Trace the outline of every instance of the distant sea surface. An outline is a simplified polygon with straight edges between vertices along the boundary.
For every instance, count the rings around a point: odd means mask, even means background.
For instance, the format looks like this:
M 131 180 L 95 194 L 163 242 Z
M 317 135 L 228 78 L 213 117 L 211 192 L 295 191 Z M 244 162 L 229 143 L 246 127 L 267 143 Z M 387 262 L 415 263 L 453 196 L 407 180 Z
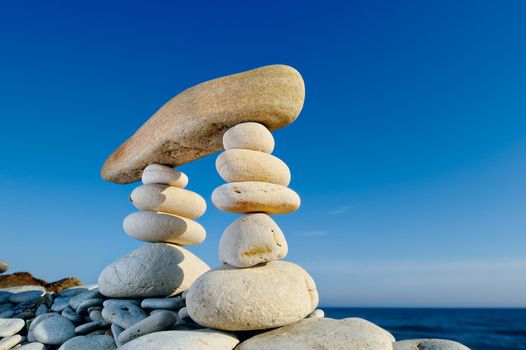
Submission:
M 432 309 L 410 308 L 340 308 L 322 307 L 327 317 L 335 318 L 360 317 L 368 320 L 391 332 L 397 340 L 424 338 L 438 338 L 455 340 L 467 346 L 473 350 L 526 350 L 526 309 Z

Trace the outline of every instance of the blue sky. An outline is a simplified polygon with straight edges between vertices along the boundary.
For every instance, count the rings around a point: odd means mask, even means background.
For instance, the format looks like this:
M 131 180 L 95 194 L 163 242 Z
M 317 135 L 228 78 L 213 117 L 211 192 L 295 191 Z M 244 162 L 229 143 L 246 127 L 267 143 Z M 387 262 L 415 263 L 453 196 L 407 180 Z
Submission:
M 103 181 L 98 174 L 105 158 L 168 99 L 195 83 L 268 64 L 281 63 L 296 67 L 306 79 L 306 103 L 297 122 L 276 132 L 276 155 L 288 163 L 293 175 L 291 185 L 302 197 L 302 208 L 291 215 L 275 217 L 289 241 L 289 260 L 303 265 L 317 281 L 322 305 L 386 306 L 526 306 L 526 25 L 526 3 L 522 1 L 404 1 L 325 1 L 314 4 L 277 1 L 167 2 L 121 2 L 19 1 L 3 4 L 0 13 L 0 114 L 2 129 L 0 140 L 0 257 L 10 262 L 13 271 L 28 271 L 49 280 L 75 275 L 92 284 L 105 264 L 144 244 L 128 237 L 121 228 L 123 218 L 134 209 L 127 197 L 135 185 L 115 185 Z M 212 266 L 218 265 L 217 248 L 221 232 L 237 216 L 217 211 L 210 202 L 211 191 L 223 182 L 214 170 L 215 155 L 181 167 L 190 177 L 189 188 L 203 194 L 210 207 L 200 221 L 209 232 L 206 242 L 190 249 Z

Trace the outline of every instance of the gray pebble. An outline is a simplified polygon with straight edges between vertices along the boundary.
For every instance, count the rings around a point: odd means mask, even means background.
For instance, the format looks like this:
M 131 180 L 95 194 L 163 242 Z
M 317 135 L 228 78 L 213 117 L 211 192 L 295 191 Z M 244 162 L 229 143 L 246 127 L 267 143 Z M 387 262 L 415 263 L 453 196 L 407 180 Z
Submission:
M 5 291 L 0 291 L 0 304 L 6 303 L 10 301 L 9 300 L 10 296 L 14 294 L 14 293 L 9 292 Z
M 72 308 L 76 310 L 81 303 L 86 300 L 91 299 L 97 298 L 101 298 L 103 297 L 99 292 L 97 288 L 94 289 L 85 291 L 72 297 L 69 303 Z
M 168 309 L 177 310 L 184 306 L 184 301 L 179 296 L 174 298 L 150 298 L 144 299 L 141 303 L 141 307 L 144 309 Z
M 115 342 L 117 346 L 121 346 L 122 345 L 118 340 L 119 335 L 121 334 L 124 329 L 114 323 L 112 323 L 111 326 L 111 332 L 113 336 Z
M 393 350 L 470 350 L 467 347 L 457 342 L 449 340 L 435 339 L 416 339 L 410 340 L 398 341 L 393 344 Z
M 94 331 L 97 330 L 104 328 L 107 328 L 111 325 L 107 322 L 93 321 L 77 326 L 75 329 L 75 333 L 80 335 L 84 335 Z
M 130 305 L 140 306 L 141 302 L 141 300 L 135 299 L 108 299 L 103 302 L 103 306 L 106 307 L 115 306 L 126 305 Z
M 14 310 L 16 306 L 12 303 L 6 302 L 7 303 L 0 304 L 0 312 Z
M 31 324 L 28 335 L 28 341 L 32 338 L 41 343 L 49 345 L 58 345 L 75 336 L 75 326 L 70 320 L 55 313 L 49 313 L 37 317 Z M 32 337 L 29 337 L 30 333 Z
M 40 291 L 36 291 L 32 290 L 34 291 L 27 291 L 14 294 L 9 297 L 9 301 L 13 303 L 18 304 L 32 301 L 37 302 L 41 300 L 44 293 Z
M 63 310 L 61 314 L 62 316 L 71 321 L 76 323 L 82 321 L 82 317 L 81 315 L 76 313 L 72 308 L 68 306 L 68 307 Z
M 186 307 L 184 307 L 180 309 L 178 313 L 178 317 L 181 321 L 188 322 L 186 321 L 191 321 L 193 322 L 189 315 Z
M 307 318 L 311 318 L 315 317 L 320 318 L 324 318 L 324 311 L 321 309 L 315 309 L 314 311 L 307 316 Z
M 103 319 L 101 310 L 103 309 L 91 309 L 93 310 L 89 311 L 89 317 L 91 321 L 98 321 L 105 322 L 104 317 Z
M 41 303 L 38 307 L 35 312 L 35 316 L 40 316 L 38 315 L 44 314 L 49 312 L 48 306 L 44 303 Z
M 78 306 L 76 310 L 77 313 L 81 313 L 87 310 L 89 307 L 102 305 L 104 301 L 104 299 L 100 298 L 92 298 L 94 299 L 90 299 L 82 301 Z
M 61 297 L 72 297 L 79 294 L 89 290 L 87 288 L 79 287 L 74 287 L 72 288 L 66 289 L 57 293 L 58 296 Z
M 88 335 L 86 336 L 78 336 L 71 339 L 64 343 L 58 350 L 111 350 L 117 349 L 116 348 L 114 341 L 112 337 L 108 335 Z
M 170 329 L 174 325 L 178 318 L 171 312 L 167 311 L 161 311 L 142 320 L 132 325 L 126 329 L 119 335 L 118 340 L 120 344 L 124 344 L 132 340 L 142 336 L 148 334 L 161 331 Z
M 28 343 L 16 348 L 18 350 L 47 350 L 47 348 L 44 344 L 36 342 L 31 342 L 33 343 Z
M 102 311 L 102 315 L 105 320 L 109 322 L 114 323 L 125 329 L 147 317 L 146 313 L 139 307 L 135 305 L 131 304 L 126 305 L 122 304 L 123 305 L 113 305 L 105 306 Z
M 51 307 L 51 310 L 55 312 L 60 312 L 62 311 L 69 306 L 69 303 L 72 297 L 59 297 L 55 299 Z

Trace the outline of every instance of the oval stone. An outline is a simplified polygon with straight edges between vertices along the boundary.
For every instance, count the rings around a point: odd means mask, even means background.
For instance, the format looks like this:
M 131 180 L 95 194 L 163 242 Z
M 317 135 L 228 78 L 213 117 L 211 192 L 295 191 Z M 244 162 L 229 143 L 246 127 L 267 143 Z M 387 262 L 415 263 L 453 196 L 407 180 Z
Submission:
M 307 272 L 297 265 L 289 262 L 279 261 L 275 261 L 247 269 L 237 269 L 226 265 L 207 272 L 196 281 L 188 291 L 186 302 L 186 307 L 192 320 L 203 326 L 223 330 L 255 330 L 279 327 L 300 320 L 312 312 L 318 304 L 318 295 L 314 281 Z
M 124 231 L 130 236 L 139 240 L 154 243 L 160 242 L 171 243 L 185 246 L 196 245 L 204 241 L 206 237 L 206 231 L 200 224 L 192 220 L 176 215 L 166 213 L 151 211 L 141 211 L 130 214 L 126 217 L 123 222 Z
M 12 336 L 11 336 L 0 339 L 0 349 L 2 350 L 6 350 L 11 349 L 21 342 L 23 338 L 22 337 L 22 336 L 17 334 Z
M 88 335 L 86 336 L 78 336 L 71 339 L 65 342 L 58 350 L 113 350 L 117 348 L 112 337 L 108 335 Z
M 288 246 L 284 236 L 278 225 L 266 214 L 248 214 L 238 219 L 228 226 L 226 230 L 222 234 L 219 245 L 219 254 L 221 261 L 233 266 L 242 268 L 256 265 L 262 263 L 284 258 L 288 252 Z
M 173 312 L 162 310 L 158 312 L 153 314 L 134 324 L 126 329 L 119 335 L 118 340 L 119 344 L 124 344 L 132 340 L 145 335 L 152 333 L 166 330 L 173 326 L 176 322 L 177 318 Z
M 165 297 L 177 294 L 189 288 L 192 283 L 210 267 L 192 253 L 181 247 L 165 243 L 154 243 L 137 249 L 107 266 L 99 275 L 98 284 L 100 292 L 107 297 L 126 298 Z
M 177 187 L 182 188 L 186 187 L 188 183 L 188 179 L 187 175 L 170 167 L 164 165 L 156 164 L 150 164 L 143 170 L 142 177 L 142 182 L 145 184 L 163 184 Z
M 286 186 L 290 183 L 291 175 L 289 168 L 282 160 L 272 155 L 257 151 L 242 149 L 230 149 L 221 153 L 216 160 L 216 169 L 221 177 L 228 182 L 243 182 L 247 181 L 266 182 Z
M 26 322 L 22 319 L 16 318 L 9 319 L 5 318 L 0 318 L 0 338 L 4 337 L 8 337 L 13 335 L 17 333 L 24 328 Z
M 28 334 L 28 339 L 30 338 L 34 339 L 38 342 L 49 345 L 59 345 L 71 338 L 75 337 L 75 326 L 71 321 L 55 313 L 48 313 L 37 317 L 32 322 L 29 329 L 30 337 Z
M 215 189 L 212 194 L 212 201 L 217 208 L 223 211 L 240 214 L 253 213 L 282 214 L 293 212 L 299 208 L 301 201 L 297 193 L 287 187 L 275 184 L 260 182 L 240 182 L 236 183 L 228 183 L 220 186 Z
M 146 349 L 165 350 L 232 350 L 239 342 L 235 335 L 208 329 L 201 329 L 189 331 L 183 330 L 156 332 L 138 338 L 127 343 L 118 349 L 127 350 L 142 350 Z
M 227 130 L 223 136 L 223 146 L 225 150 L 234 149 L 245 149 L 267 153 L 271 154 L 275 146 L 275 142 L 271 132 L 262 124 L 253 122 L 248 122 L 239 124 Z
M 393 350 L 470 350 L 469 348 L 457 342 L 449 340 L 435 339 L 417 339 L 413 340 L 407 340 L 395 342 L 393 345 Z
M 194 192 L 172 186 L 157 184 L 147 184 L 135 188 L 130 195 L 130 199 L 135 207 L 141 210 L 158 211 L 177 215 L 192 219 L 202 216 L 206 210 L 206 202 L 201 196 Z
M 386 331 L 366 320 L 355 318 L 350 318 L 339 320 L 324 318 L 309 318 L 293 324 L 268 332 L 257 335 L 245 341 L 238 346 L 235 350 L 273 350 L 277 349 L 300 350 L 335 349 L 378 350 L 392 350 L 392 342 L 395 339 Z

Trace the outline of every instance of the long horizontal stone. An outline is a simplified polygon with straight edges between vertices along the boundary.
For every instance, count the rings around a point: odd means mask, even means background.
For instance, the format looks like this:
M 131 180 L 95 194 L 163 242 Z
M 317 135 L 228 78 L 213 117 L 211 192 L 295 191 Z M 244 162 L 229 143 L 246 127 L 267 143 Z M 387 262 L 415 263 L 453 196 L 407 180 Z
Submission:
M 148 165 L 154 163 L 177 166 L 190 162 L 223 149 L 222 138 L 225 131 L 236 124 L 247 122 L 259 122 L 272 131 L 292 123 L 298 116 L 303 106 L 305 90 L 302 77 L 294 68 L 284 65 L 271 65 L 205 82 L 183 91 L 169 101 L 163 106 L 106 160 L 101 172 L 102 178 L 115 183 L 130 183 L 139 180 L 143 169 Z

